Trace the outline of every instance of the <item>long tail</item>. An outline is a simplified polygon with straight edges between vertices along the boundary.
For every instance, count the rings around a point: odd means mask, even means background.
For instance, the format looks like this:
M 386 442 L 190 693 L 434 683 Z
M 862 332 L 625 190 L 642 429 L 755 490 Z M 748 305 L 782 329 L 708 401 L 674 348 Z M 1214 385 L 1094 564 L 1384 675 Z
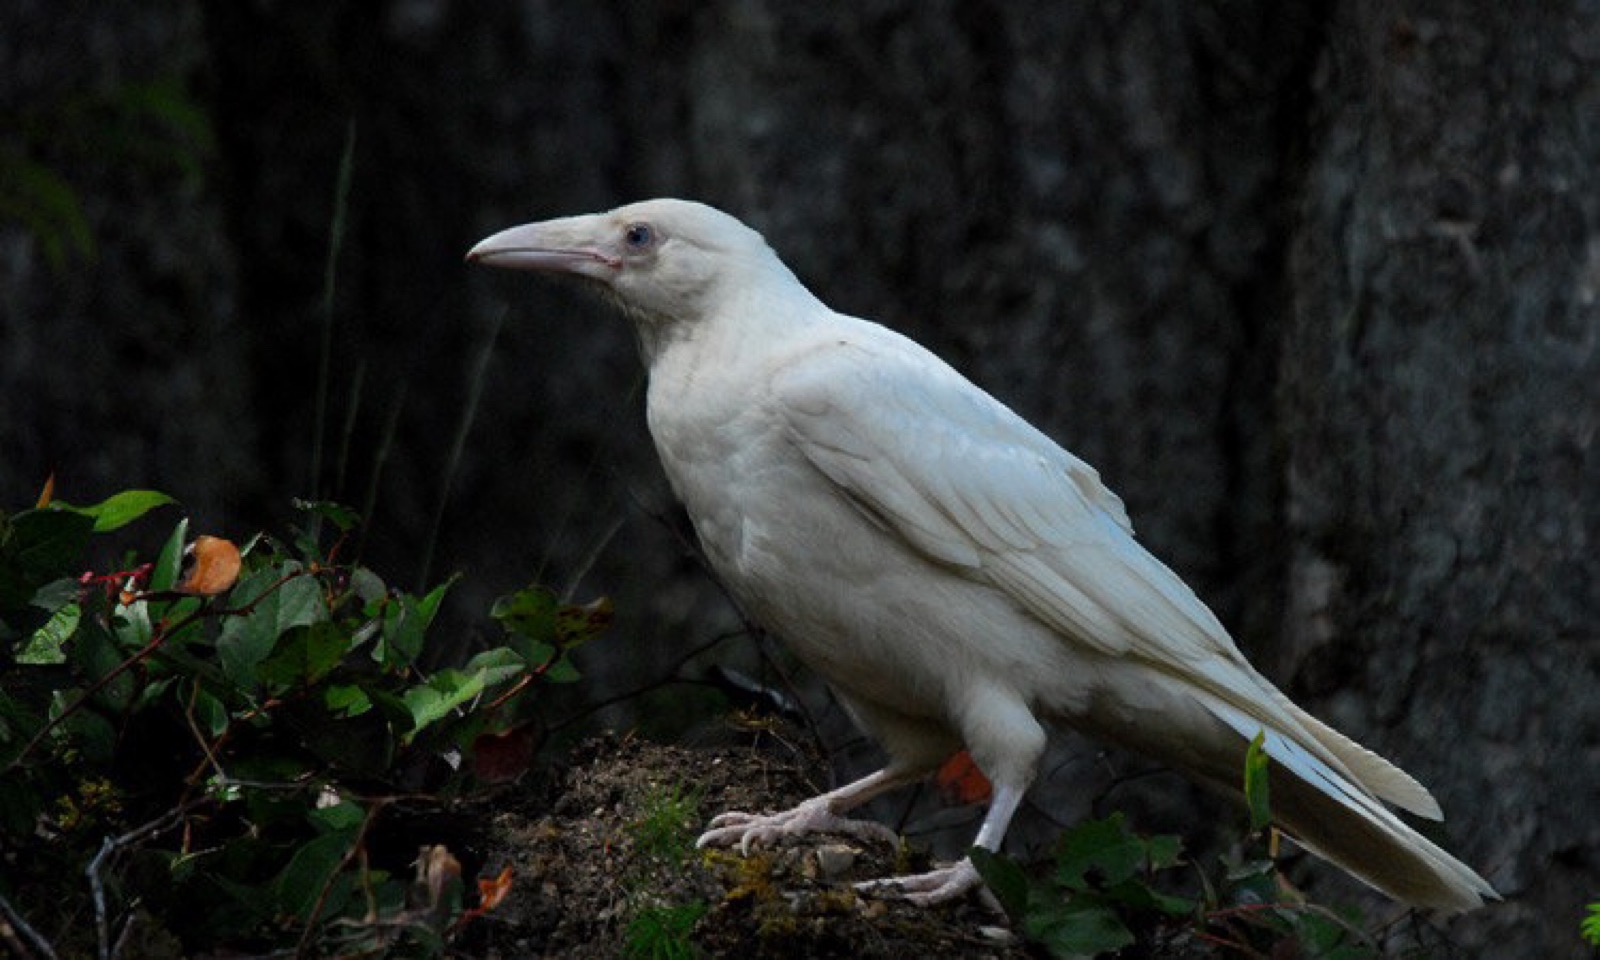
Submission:
M 1274 762 L 1269 778 L 1271 807 L 1280 827 L 1303 846 L 1393 898 L 1420 907 L 1455 913 L 1470 910 L 1499 897 L 1490 884 L 1474 871 L 1404 823 L 1380 802 L 1379 796 L 1424 816 L 1439 817 L 1439 806 L 1422 786 L 1394 765 L 1320 723 L 1280 696 L 1279 703 L 1301 727 L 1293 733 L 1274 729 L 1228 703 L 1203 695 L 1201 701 L 1208 711 L 1247 741 L 1263 732 L 1265 751 Z M 1294 733 L 1309 733 L 1316 745 L 1301 743 Z

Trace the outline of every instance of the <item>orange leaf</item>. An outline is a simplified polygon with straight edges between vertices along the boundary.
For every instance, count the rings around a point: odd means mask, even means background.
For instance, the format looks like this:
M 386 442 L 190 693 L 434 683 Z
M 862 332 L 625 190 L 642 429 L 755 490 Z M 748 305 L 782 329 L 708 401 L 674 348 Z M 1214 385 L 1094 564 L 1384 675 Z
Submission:
M 241 567 L 240 553 L 233 543 L 225 539 L 203 535 L 196 538 L 185 551 L 188 572 L 174 588 L 176 592 L 200 596 L 213 596 L 229 590 L 238 578 Z
M 935 774 L 935 781 L 946 801 L 954 805 L 971 805 L 987 802 L 992 794 L 992 785 L 976 764 L 968 751 L 962 750 L 945 762 Z
M 511 891 L 513 884 L 513 868 L 508 864 L 497 877 L 490 879 L 478 878 L 480 903 L 477 909 L 480 913 L 495 909 Z

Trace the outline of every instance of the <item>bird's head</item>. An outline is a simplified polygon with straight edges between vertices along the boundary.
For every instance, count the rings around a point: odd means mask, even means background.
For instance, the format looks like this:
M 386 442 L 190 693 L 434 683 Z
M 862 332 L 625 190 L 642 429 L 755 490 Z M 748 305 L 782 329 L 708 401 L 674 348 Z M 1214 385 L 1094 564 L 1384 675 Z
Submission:
M 797 286 L 797 282 L 757 232 L 733 217 L 707 205 L 678 199 L 656 199 L 628 205 L 605 213 L 560 218 L 509 228 L 480 241 L 467 254 L 468 261 L 499 267 L 572 275 L 596 284 L 632 316 L 647 347 L 697 323 L 764 282 Z

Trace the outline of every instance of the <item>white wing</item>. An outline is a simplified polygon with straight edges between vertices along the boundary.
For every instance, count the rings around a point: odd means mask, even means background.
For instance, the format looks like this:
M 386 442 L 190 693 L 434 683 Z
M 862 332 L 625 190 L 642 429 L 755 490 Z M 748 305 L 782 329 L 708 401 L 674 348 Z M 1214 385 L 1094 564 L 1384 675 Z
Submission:
M 1202 663 L 1218 656 L 1243 660 L 1213 615 L 1178 578 L 1135 542 L 1122 502 L 1102 485 L 1098 473 L 920 347 L 893 334 L 840 338 L 793 361 L 777 374 L 772 385 L 798 449 L 860 507 L 934 561 L 962 569 L 1014 595 L 1032 614 L 1076 640 L 1110 654 L 1131 654 L 1157 662 Z
M 1248 663 L 1212 613 L 1176 575 L 1137 543 L 1120 499 L 1103 486 L 1097 472 L 916 344 L 883 328 L 846 321 L 823 344 L 793 359 L 774 375 L 773 390 L 798 450 L 865 513 L 930 559 L 1002 590 L 1069 641 L 1136 662 L 1187 685 L 1208 709 L 1249 739 L 1251 718 L 1269 733 L 1269 753 L 1315 783 L 1327 779 L 1298 758 L 1310 750 L 1338 778 L 1348 778 L 1416 812 L 1437 817 L 1435 801 L 1412 777 L 1299 710 Z

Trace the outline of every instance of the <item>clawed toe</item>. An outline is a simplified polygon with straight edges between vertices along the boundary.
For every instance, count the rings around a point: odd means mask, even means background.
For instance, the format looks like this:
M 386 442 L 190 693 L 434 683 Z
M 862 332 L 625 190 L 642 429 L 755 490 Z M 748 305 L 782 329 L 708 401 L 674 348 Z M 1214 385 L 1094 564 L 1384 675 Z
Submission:
M 886 878 L 858 883 L 854 887 L 860 892 L 877 894 L 897 895 L 920 906 L 929 906 L 954 900 L 973 890 L 982 887 L 982 879 L 969 857 L 956 863 L 921 874 Z
M 787 836 L 799 836 L 811 833 L 827 833 L 840 834 L 866 841 L 880 841 L 893 845 L 900 839 L 890 828 L 876 822 L 846 819 L 830 812 L 824 804 L 807 802 L 791 810 L 773 814 L 754 814 L 737 811 L 725 812 L 712 819 L 696 843 L 697 847 L 738 845 L 742 854 L 748 855 L 750 847 L 768 844 Z

